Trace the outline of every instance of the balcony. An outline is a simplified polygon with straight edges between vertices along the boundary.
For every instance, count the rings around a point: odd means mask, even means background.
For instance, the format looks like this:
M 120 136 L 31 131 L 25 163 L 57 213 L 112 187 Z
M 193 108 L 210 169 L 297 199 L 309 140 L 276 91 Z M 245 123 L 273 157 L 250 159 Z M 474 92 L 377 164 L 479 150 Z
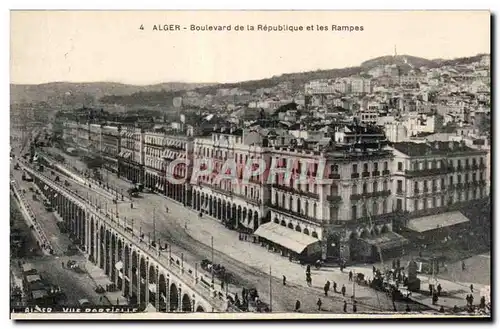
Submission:
M 400 195 L 404 195 L 405 192 L 401 189 L 397 189 L 396 194 Z
M 441 175 L 446 174 L 450 172 L 450 168 L 448 167 L 442 167 L 440 168 L 436 168 L 420 170 L 405 170 L 405 174 L 410 177 L 421 177 L 430 176 Z
M 387 190 L 385 191 L 381 191 L 366 193 L 358 194 L 354 194 L 350 196 L 350 199 L 354 201 L 356 201 L 361 200 L 366 198 L 383 197 L 388 197 L 391 193 L 391 191 Z
M 272 187 L 277 189 L 281 190 L 295 194 L 303 195 L 304 196 L 315 199 L 319 199 L 319 195 L 315 193 L 304 191 L 303 191 L 287 186 L 280 185 L 276 184 L 272 184 Z
M 377 177 L 375 176 L 380 176 L 380 171 L 373 171 L 372 174 L 372 176 Z
M 326 197 L 327 201 L 329 201 L 333 203 L 340 203 L 342 201 L 342 197 L 338 195 L 330 195 Z
M 351 176 L 351 178 L 356 179 L 354 178 L 359 178 L 359 173 L 352 173 Z
M 329 174 L 328 178 L 331 179 L 340 179 L 340 174 L 334 173 L 330 173 L 332 174 Z
M 229 191 L 219 187 L 218 186 L 203 182 L 200 182 L 199 185 L 206 187 L 214 191 L 218 192 L 227 196 L 232 197 L 233 195 L 232 191 Z
M 292 217 L 300 221 L 305 220 L 303 219 L 313 222 L 317 223 L 322 221 L 315 218 L 307 216 L 307 215 L 299 213 L 296 212 L 288 209 L 286 209 L 276 204 L 272 204 L 268 203 L 268 205 L 271 209 L 275 211 Z
M 382 173 L 382 175 L 387 176 L 385 175 L 390 175 L 390 170 L 383 170 Z
M 419 194 L 420 192 L 420 190 L 418 189 L 414 189 L 414 194 Z
M 370 173 L 368 172 L 362 172 L 362 177 L 365 177 L 363 178 L 368 177 L 370 176 Z

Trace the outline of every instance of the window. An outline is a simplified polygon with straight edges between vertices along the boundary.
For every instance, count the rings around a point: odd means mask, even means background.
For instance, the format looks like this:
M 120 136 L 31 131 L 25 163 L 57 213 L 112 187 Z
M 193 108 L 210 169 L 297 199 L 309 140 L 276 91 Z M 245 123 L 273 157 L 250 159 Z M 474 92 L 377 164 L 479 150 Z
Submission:
M 418 193 L 419 188 L 418 183 L 419 182 L 414 182 L 414 189 L 415 193 Z
M 433 197 L 432 200 L 432 207 L 435 208 L 437 206 L 436 201 L 437 203 L 436 198 L 437 197 Z
M 338 194 L 338 187 L 336 183 L 333 183 L 331 186 L 331 195 L 333 196 L 337 196 Z
M 418 200 L 414 200 L 414 209 L 415 211 L 419 210 L 419 201 Z
M 477 177 L 476 178 L 476 173 L 473 173 L 472 176 L 472 181 L 475 182 Z
M 383 191 L 389 190 L 388 189 L 388 181 L 385 180 L 383 183 Z
M 357 219 L 357 206 L 355 205 L 353 205 L 351 209 L 351 216 L 353 220 Z
M 458 184 L 460 184 L 462 179 L 461 175 L 458 175 L 457 178 Z
M 428 191 L 428 181 L 426 180 L 424 180 L 424 191 Z
M 403 169 L 403 163 L 402 162 L 398 162 L 398 171 L 402 171 Z
M 367 184 L 365 183 L 364 182 L 362 186 L 363 192 L 363 194 L 367 194 L 368 193 Z
M 384 213 L 384 214 L 388 212 L 387 205 L 387 201 L 385 198 L 382 203 L 382 213 Z
M 376 171 L 378 171 L 378 163 L 376 162 L 373 164 L 374 168 L 373 170 Z
M 386 162 L 388 161 L 384 162 L 384 170 L 387 171 L 388 169 L 388 162 Z
M 358 193 L 358 189 L 356 184 L 353 184 L 352 189 L 352 193 L 353 195 Z
M 469 180 L 469 174 L 467 174 L 469 173 L 465 174 L 465 182 L 467 183 Z
M 358 172 L 358 168 L 357 164 L 353 164 L 352 167 L 352 169 L 353 173 L 357 173 Z
M 466 159 L 465 162 L 465 166 L 468 167 L 469 167 L 469 159 Z
M 445 188 L 445 179 L 443 178 L 441 178 L 441 187 L 440 185 L 441 189 L 443 189 Z
M 368 172 L 368 163 L 364 163 L 363 166 L 363 172 Z
M 372 215 L 374 216 L 378 215 L 378 203 L 374 201 L 372 207 Z
M 403 208 L 403 206 L 402 199 L 397 199 L 397 204 L 396 206 L 397 210 L 402 210 Z M 384 201 L 385 203 L 385 200 Z
M 338 173 L 338 165 L 331 165 L 331 172 L 334 173 Z
M 301 200 L 299 197 L 297 200 L 297 213 L 301 213 Z
M 453 176 L 450 176 L 449 179 L 449 184 L 451 187 L 454 183 L 454 181 Z
M 460 168 L 461 166 L 461 160 L 458 160 L 457 163 L 457 167 Z
M 403 183 L 402 180 L 398 180 L 397 183 L 397 190 L 398 192 L 402 192 L 403 191 L 402 186 Z
M 377 192 L 378 190 L 378 183 L 377 182 L 373 182 L 373 187 L 372 185 L 373 191 L 373 192 Z
M 293 212 L 293 199 L 291 195 L 289 198 L 289 210 L 292 210 Z
M 285 194 L 282 194 L 282 205 L 280 206 L 285 207 L 285 202 L 286 204 L 285 199 Z

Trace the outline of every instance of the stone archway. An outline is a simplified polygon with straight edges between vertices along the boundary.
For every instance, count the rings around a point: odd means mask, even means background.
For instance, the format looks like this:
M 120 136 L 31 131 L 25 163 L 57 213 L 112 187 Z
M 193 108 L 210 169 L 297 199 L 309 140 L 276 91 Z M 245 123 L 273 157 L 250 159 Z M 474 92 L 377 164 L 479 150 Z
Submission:
M 124 296 L 130 296 L 130 280 L 131 280 L 129 272 L 131 264 L 130 263 L 130 248 L 128 244 L 125 244 L 125 253 L 123 263 L 124 261 L 123 272 L 124 288 Z
M 111 269 L 110 268 L 111 276 L 111 280 L 112 282 L 116 282 L 116 267 L 115 265 L 117 261 L 116 260 L 117 240 L 117 238 L 115 234 L 112 234 L 111 239 L 111 259 L 110 263 Z
M 295 232 L 296 231 L 300 233 L 302 232 L 300 225 L 297 224 L 295 228 Z
M 147 284 L 147 269 L 146 260 L 144 257 L 140 257 L 140 264 L 139 268 L 140 276 L 139 286 L 140 290 L 140 302 L 139 300 L 140 305 L 145 305 L 147 301 L 146 299 L 146 295 L 147 289 L 146 290 Z
M 286 223 L 285 220 L 281 220 L 280 225 L 286 227 Z
M 154 306 L 155 306 L 156 309 L 156 305 L 157 283 L 157 277 L 156 268 L 152 263 L 149 267 L 149 280 L 147 289 L 149 290 L 149 303 Z
M 170 287 L 170 306 L 169 310 L 170 312 L 174 312 L 178 310 L 179 302 L 178 291 L 177 287 L 173 282 Z
M 317 231 L 313 231 L 311 234 L 312 237 L 317 238 L 318 238 L 318 236 L 316 232 Z
M 189 298 L 188 294 L 184 294 L 182 298 L 182 312 L 192 312 L 192 306 L 190 296 Z
M 293 224 L 291 222 L 288 224 L 288 228 L 290 229 L 294 229 Z
M 196 312 L 206 312 L 202 306 L 200 305 L 198 305 L 196 309 Z
M 159 277 L 159 286 L 158 284 L 159 291 L 158 291 L 160 295 L 159 298 L 159 311 L 162 312 L 166 312 L 167 310 L 167 300 L 166 289 L 167 289 L 165 276 L 162 272 Z
M 101 225 L 100 228 L 99 247 L 100 252 L 99 253 L 100 260 L 99 258 L 99 267 L 104 270 L 105 268 L 105 235 L 106 235 L 105 231 L 104 226 Z
M 138 282 L 138 257 L 137 253 L 134 249 L 132 252 L 132 261 L 131 266 L 132 276 L 131 280 L 132 284 L 132 290 L 129 296 L 133 296 L 137 297 L 139 287 Z
M 279 221 L 277 217 L 275 217 L 273 221 L 275 222 L 273 223 L 279 224 Z
M 306 228 L 304 228 L 303 233 L 307 235 L 309 235 L 309 230 Z

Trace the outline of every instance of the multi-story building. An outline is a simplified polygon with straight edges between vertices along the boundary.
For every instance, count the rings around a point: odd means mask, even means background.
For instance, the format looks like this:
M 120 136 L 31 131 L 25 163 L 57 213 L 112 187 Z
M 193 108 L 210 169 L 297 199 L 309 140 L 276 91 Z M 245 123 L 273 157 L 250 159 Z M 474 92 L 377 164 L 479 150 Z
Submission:
M 96 153 L 98 153 L 102 150 L 102 146 L 101 125 L 97 124 L 89 124 L 89 151 Z
M 78 134 L 78 130 L 79 124 L 76 122 L 72 121 L 68 121 L 63 123 L 63 140 L 64 140 L 73 144 L 77 142 Z
M 119 174 L 122 176 L 135 183 L 143 183 L 144 179 L 144 133 L 142 129 L 134 127 L 122 127 L 121 131 L 119 161 Z
M 192 194 L 191 177 L 193 165 L 193 137 L 181 135 L 166 135 L 165 138 L 164 150 L 162 155 L 166 172 L 166 176 L 164 194 L 170 198 L 181 203 L 186 206 L 192 206 Z
M 77 129 L 76 141 L 76 146 L 82 150 L 87 152 L 89 151 L 90 143 L 90 138 L 89 125 L 87 124 L 79 123 Z
M 156 131 L 146 131 L 144 134 L 144 183 L 145 187 L 150 188 L 150 189 L 164 194 L 165 190 L 165 172 L 166 170 L 163 158 L 165 142 L 165 133 Z
M 442 214 L 441 218 L 436 218 L 432 228 L 452 226 L 462 220 L 451 214 L 450 210 L 457 209 L 471 201 L 487 197 L 486 184 L 486 158 L 487 152 L 470 148 L 459 142 L 436 142 L 427 143 L 416 143 L 406 142 L 393 144 L 395 159 L 393 163 L 393 190 L 396 194 L 395 203 L 395 210 L 410 213 L 410 218 L 414 218 L 403 224 L 409 227 L 418 226 L 418 221 L 425 221 L 415 217 L 431 214 Z
M 247 182 L 241 181 L 250 158 L 256 162 L 262 160 L 268 165 L 270 157 L 266 151 L 269 141 L 258 133 L 240 129 L 231 129 L 223 128 L 213 134 L 208 138 L 194 138 L 194 158 L 199 159 L 206 159 L 201 164 L 201 168 L 192 168 L 195 181 L 193 187 L 193 208 L 221 220 L 226 226 L 253 232 L 267 215 L 263 200 L 269 199 L 269 190 L 263 180 L 263 175 L 250 178 Z M 224 163 L 235 163 L 233 170 L 237 173 L 231 172 L 236 179 L 216 180 L 219 174 L 230 174 L 225 171 L 232 169 L 224 167 Z M 201 173 L 209 169 L 211 174 L 204 174 L 200 176 L 196 173 L 198 169 Z
M 118 157 L 120 153 L 120 148 L 121 126 L 112 126 L 102 125 L 101 132 L 101 140 L 102 140 L 100 149 L 102 157 L 104 161 L 104 166 L 109 170 L 114 173 L 118 173 Z
M 392 158 L 391 152 L 372 144 L 368 153 L 361 149 L 338 146 L 321 151 L 305 150 L 276 149 L 272 155 L 281 161 L 279 165 L 284 166 L 287 160 L 293 162 L 292 172 L 297 175 L 303 170 L 310 178 L 323 177 L 333 181 L 326 184 L 309 179 L 309 183 L 301 184 L 295 178 L 286 183 L 282 174 L 278 183 L 272 185 L 270 210 L 272 221 L 276 224 L 315 238 L 319 244 L 322 258 L 343 259 L 347 260 L 373 257 L 371 245 L 376 244 L 376 239 L 399 240 L 395 243 L 405 240 L 392 231 L 391 211 L 392 203 L 390 187 L 390 170 Z M 318 171 L 318 163 L 325 163 L 324 176 Z M 306 169 L 302 168 L 308 161 L 309 165 Z M 307 239 L 314 246 L 312 239 Z M 290 249 L 284 253 L 294 252 Z M 316 252 L 317 248 L 311 250 Z

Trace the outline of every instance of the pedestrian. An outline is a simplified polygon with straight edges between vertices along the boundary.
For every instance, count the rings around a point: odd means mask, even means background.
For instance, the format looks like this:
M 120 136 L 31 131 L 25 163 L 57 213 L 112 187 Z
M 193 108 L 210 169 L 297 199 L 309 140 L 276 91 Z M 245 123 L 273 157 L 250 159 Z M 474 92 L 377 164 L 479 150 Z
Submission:
M 375 275 L 376 271 L 376 270 L 375 266 L 372 267 L 373 275 Z
M 406 307 L 405 311 L 407 312 L 411 312 L 411 310 L 409 306 L 409 304 L 407 304 Z
M 437 295 L 440 296 L 442 289 L 441 285 L 439 283 L 437 286 Z
M 353 277 L 353 272 L 351 271 L 349 271 L 349 281 L 352 281 Z
M 295 312 L 299 312 L 300 310 L 301 304 L 299 300 L 296 300 L 295 307 Z
M 318 310 L 319 311 L 321 311 L 322 302 L 320 298 L 319 297 L 317 302 Z
M 116 301 L 116 305 L 119 305 L 119 298 L 117 298 Z
M 444 313 L 444 308 L 442 305 L 439 310 L 440 313 Z
M 433 287 L 432 284 L 429 284 L 429 291 L 431 295 L 433 291 Z
M 284 274 L 282 280 L 284 286 L 286 286 L 286 277 Z
M 470 296 L 470 305 L 473 306 L 474 298 L 472 294 Z
M 310 274 L 311 270 L 309 263 L 306 268 L 306 273 Z
M 346 289 L 345 285 L 342 285 L 341 292 L 344 297 L 345 297 Z
M 470 290 L 472 294 L 474 292 L 473 289 L 474 288 L 472 283 L 470 286 Z
M 131 203 L 130 206 L 131 209 L 133 209 L 133 203 Z
M 465 271 L 466 268 L 465 263 L 464 261 L 461 262 L 462 270 L 463 271 Z
M 453 309 L 453 313 L 458 313 L 459 309 L 458 309 L 457 305 L 454 305 Z
M 333 285 L 333 289 L 336 294 L 337 292 L 337 284 L 334 280 Z
M 357 311 L 357 303 L 354 299 L 353 306 L 353 313 L 356 313 Z
M 343 308 L 344 313 L 347 313 L 347 303 L 344 299 L 344 303 Z
M 324 287 L 324 290 L 325 296 L 328 296 L 329 286 L 327 282 Z

